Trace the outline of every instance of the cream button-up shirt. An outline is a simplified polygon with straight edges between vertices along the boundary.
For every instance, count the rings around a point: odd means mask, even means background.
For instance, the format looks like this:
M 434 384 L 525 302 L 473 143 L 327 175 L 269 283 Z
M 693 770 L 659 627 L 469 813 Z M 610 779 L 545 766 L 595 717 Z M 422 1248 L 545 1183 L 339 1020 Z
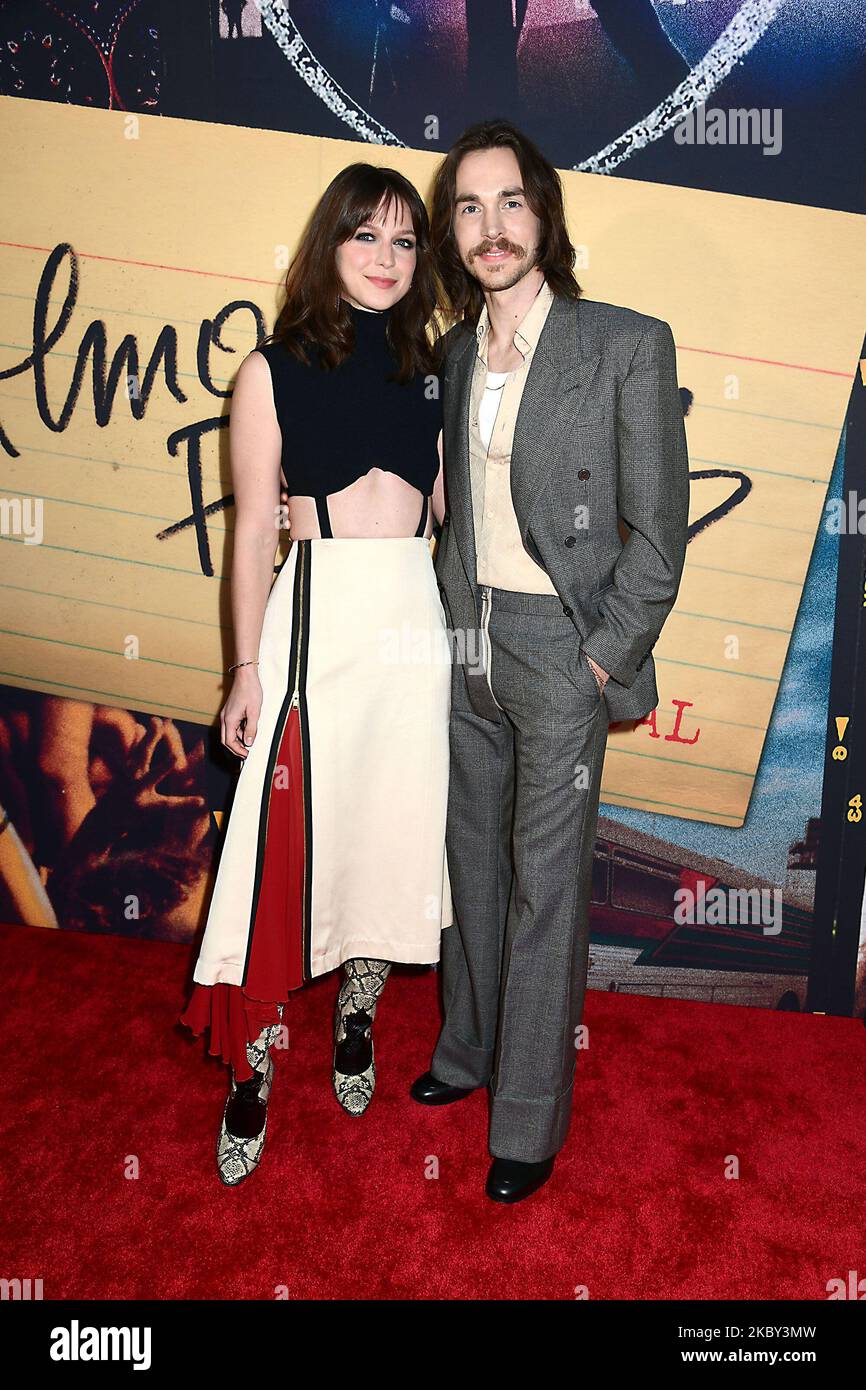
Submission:
M 547 573 L 524 548 L 512 500 L 510 483 L 511 453 L 514 429 L 530 363 L 554 296 L 546 280 L 514 333 L 514 343 L 523 358 L 522 364 L 507 374 L 487 447 L 479 430 L 479 411 L 486 387 L 489 319 L 486 303 L 482 309 L 476 331 L 477 350 L 471 385 L 469 428 L 470 475 L 477 562 L 477 583 L 512 591 L 556 594 L 556 589 Z

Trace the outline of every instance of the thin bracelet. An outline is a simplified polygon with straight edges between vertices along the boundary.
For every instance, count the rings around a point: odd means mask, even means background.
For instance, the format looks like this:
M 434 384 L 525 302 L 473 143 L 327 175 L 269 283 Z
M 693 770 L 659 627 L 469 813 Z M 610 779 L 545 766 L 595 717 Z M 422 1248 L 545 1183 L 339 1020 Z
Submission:
M 239 668 L 239 667 L 251 664 L 259 664 L 258 659 L 237 663 L 229 667 L 229 672 Z

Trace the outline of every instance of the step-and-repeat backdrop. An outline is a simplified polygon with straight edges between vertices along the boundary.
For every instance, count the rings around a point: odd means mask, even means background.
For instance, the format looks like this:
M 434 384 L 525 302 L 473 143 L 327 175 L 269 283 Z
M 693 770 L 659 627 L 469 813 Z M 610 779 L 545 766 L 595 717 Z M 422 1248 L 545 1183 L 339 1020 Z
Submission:
M 660 702 L 650 719 L 610 731 L 595 863 L 590 984 L 774 1007 L 860 1009 L 866 1004 L 856 961 L 864 870 L 857 801 L 856 647 L 864 596 L 841 579 L 842 561 L 863 549 L 855 490 L 865 463 L 846 442 L 866 319 L 866 263 L 854 96 L 862 69 L 854 4 L 838 6 L 820 29 L 776 3 L 637 4 L 625 27 L 614 4 L 446 4 L 261 4 L 218 5 L 191 27 L 174 29 L 169 6 L 105 6 L 99 32 L 87 6 L 51 33 L 4 12 L 0 40 L 2 167 L 0 405 L 2 655 L 0 659 L 0 799 L 9 824 L 0 839 L 0 920 L 191 941 L 201 926 L 236 769 L 214 736 L 232 651 L 229 600 L 233 511 L 227 442 L 232 383 L 240 361 L 273 325 L 284 271 L 315 201 L 339 168 L 359 158 L 399 168 L 426 196 L 443 151 L 470 121 L 506 114 L 534 137 L 562 172 L 578 279 L 587 295 L 665 318 L 673 329 L 691 465 L 690 538 L 678 602 L 655 649 Z M 678 923 L 674 893 L 688 885 L 707 901 L 701 922 Z M 739 888 L 762 908 L 737 924 L 716 909 Z

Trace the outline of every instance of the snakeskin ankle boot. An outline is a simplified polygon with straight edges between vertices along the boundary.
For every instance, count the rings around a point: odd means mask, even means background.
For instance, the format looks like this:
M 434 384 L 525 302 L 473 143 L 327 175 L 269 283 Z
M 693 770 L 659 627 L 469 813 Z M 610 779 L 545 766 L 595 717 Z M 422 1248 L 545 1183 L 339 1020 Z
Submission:
M 263 1150 L 267 1127 L 267 1105 L 273 1083 L 274 1063 L 269 1050 L 278 1037 L 280 1024 L 264 1028 L 255 1042 L 246 1044 L 246 1055 L 254 1073 L 250 1079 L 237 1083 L 232 1069 L 231 1087 L 225 1106 L 217 1144 L 217 1165 L 220 1178 L 224 1185 L 234 1186 L 250 1175 L 258 1165 Z M 283 1006 L 278 1006 L 281 1019 Z
M 344 980 L 337 998 L 333 1085 L 337 1100 L 349 1114 L 358 1116 L 364 1113 L 372 1098 L 375 1087 L 375 1066 L 372 1033 L 372 1025 L 377 1005 L 391 967 L 391 962 L 361 958 L 357 958 L 344 963 Z

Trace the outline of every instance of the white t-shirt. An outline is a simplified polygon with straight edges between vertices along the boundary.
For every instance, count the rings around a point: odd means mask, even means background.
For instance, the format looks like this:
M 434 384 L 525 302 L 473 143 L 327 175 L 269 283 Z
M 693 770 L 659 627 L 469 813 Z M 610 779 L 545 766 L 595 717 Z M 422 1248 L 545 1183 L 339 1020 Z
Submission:
M 509 374 L 505 372 L 496 373 L 488 371 L 486 379 L 485 389 L 479 407 L 479 432 L 486 449 L 488 448 L 498 410 L 503 388 Z

